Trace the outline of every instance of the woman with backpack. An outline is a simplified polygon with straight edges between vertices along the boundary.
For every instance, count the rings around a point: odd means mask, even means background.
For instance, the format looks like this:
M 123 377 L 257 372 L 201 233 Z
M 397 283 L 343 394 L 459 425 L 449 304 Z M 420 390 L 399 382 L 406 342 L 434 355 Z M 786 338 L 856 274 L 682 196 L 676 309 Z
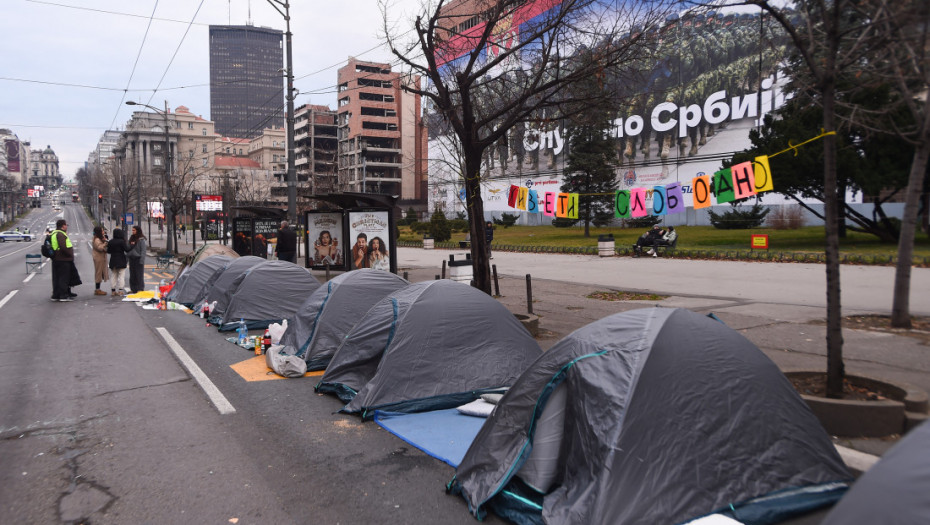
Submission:
M 110 254 L 109 266 L 111 277 L 111 292 L 112 296 L 119 296 L 123 295 L 125 276 L 125 270 L 127 266 L 127 260 L 126 253 L 129 248 L 125 240 L 125 236 L 122 229 L 116 228 L 113 232 L 113 238 L 107 243 L 107 253 Z
M 129 241 L 129 249 L 127 253 L 129 272 L 129 277 L 130 289 L 132 293 L 137 293 L 145 290 L 144 273 L 144 265 L 147 248 L 146 239 L 142 232 L 141 228 L 137 226 L 133 226 L 131 235 Z

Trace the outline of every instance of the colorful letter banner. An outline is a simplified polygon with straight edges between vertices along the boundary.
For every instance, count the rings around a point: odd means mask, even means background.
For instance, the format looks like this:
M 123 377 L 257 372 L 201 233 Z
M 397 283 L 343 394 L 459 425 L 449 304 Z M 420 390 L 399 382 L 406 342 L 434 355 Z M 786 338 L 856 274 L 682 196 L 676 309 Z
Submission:
M 615 218 L 628 218 L 631 216 L 630 199 L 631 199 L 629 190 L 621 190 L 616 192 L 615 199 Z
M 693 209 L 699 209 L 716 204 L 728 203 L 774 189 L 768 156 L 760 156 L 751 161 L 744 162 L 716 172 L 712 176 L 700 175 L 691 180 Z M 674 182 L 667 185 L 657 185 L 650 188 L 636 188 L 616 191 L 614 201 L 614 217 L 619 218 L 641 218 L 651 214 L 656 216 L 681 213 L 685 211 L 684 193 L 680 182 Z M 511 184 L 508 194 L 508 203 L 510 207 L 533 213 L 541 213 L 547 216 L 578 219 L 580 194 L 544 192 L 541 196 L 537 191 Z M 651 211 L 647 206 L 647 198 L 650 191 L 652 199 Z
M 550 192 L 546 192 L 544 201 L 543 210 L 543 214 L 546 216 L 555 216 L 555 202 L 556 198 L 554 193 Z
M 531 213 L 540 213 L 540 210 L 538 198 L 538 194 L 536 190 L 528 190 L 527 207 L 527 211 Z

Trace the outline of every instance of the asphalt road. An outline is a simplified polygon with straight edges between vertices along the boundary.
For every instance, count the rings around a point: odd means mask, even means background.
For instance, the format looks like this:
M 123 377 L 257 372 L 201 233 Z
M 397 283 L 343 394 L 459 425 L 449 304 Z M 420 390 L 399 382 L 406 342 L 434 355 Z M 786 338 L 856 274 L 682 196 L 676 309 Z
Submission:
M 333 413 L 341 407 L 337 399 L 313 393 L 314 379 L 248 381 L 230 367 L 255 356 L 231 343 L 196 317 L 174 312 L 145 311 L 111 297 L 93 296 L 93 273 L 89 245 L 91 225 L 76 204 L 63 209 L 78 253 L 77 265 L 85 284 L 74 290 L 81 296 L 73 303 L 51 303 L 50 266 L 28 278 L 25 272 L 25 251 L 38 252 L 39 242 L 0 245 L 0 347 L 0 498 L 0 523 L 240 523 L 475 523 L 462 500 L 443 493 L 454 469 L 414 449 L 371 422 Z M 222 415 L 167 346 L 163 333 L 171 335 L 236 411 Z M 52 210 L 41 209 L 28 218 L 44 226 Z M 492 516 L 487 523 L 501 523 Z
M 25 275 L 25 253 L 38 253 L 40 242 L 0 244 L 0 456 L 0 523 L 352 523 L 475 523 L 462 500 L 443 493 L 454 469 L 413 448 L 371 423 L 335 413 L 342 405 L 334 398 L 313 393 L 315 379 L 275 380 L 259 366 L 247 372 L 254 355 L 234 345 L 194 315 L 147 310 L 109 296 L 93 296 L 93 272 L 90 251 L 91 224 L 76 204 L 64 207 L 78 255 L 77 264 L 85 284 L 75 289 L 80 297 L 73 303 L 50 303 L 50 266 L 40 274 Z M 586 299 L 587 292 L 602 289 L 640 290 L 672 295 L 661 304 L 718 312 L 783 366 L 783 359 L 821 361 L 822 339 L 802 332 L 817 330 L 805 322 L 823 316 L 824 266 L 715 262 L 496 253 L 494 261 L 502 276 L 502 302 L 515 312 L 526 309 L 525 274 L 533 274 L 537 312 L 545 318 L 540 343 L 545 349 L 574 328 L 614 312 L 643 305 Z M 889 268 L 843 267 L 844 311 L 890 311 Z M 399 267 L 414 281 L 433 278 L 451 252 L 400 248 Z M 174 351 L 180 347 L 223 398 L 211 397 Z M 56 214 L 44 207 L 25 219 L 31 230 L 40 232 Z M 859 355 L 850 343 L 850 368 L 876 365 L 875 353 Z M 912 293 L 913 313 L 930 314 L 930 297 Z M 916 353 L 904 372 L 927 377 L 924 359 Z M 930 270 L 917 269 L 912 289 L 925 290 L 930 283 Z M 793 337 L 812 349 L 788 354 L 779 347 Z M 150 286 L 171 275 L 149 271 Z M 794 523 L 817 523 L 815 516 Z M 485 523 L 502 523 L 492 515 Z

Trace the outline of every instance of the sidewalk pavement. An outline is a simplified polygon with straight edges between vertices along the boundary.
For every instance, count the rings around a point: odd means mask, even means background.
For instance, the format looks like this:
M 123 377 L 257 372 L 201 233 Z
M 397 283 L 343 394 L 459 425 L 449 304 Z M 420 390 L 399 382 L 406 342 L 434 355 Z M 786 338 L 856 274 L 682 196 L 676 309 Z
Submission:
M 496 252 L 491 262 L 497 273 L 501 300 L 513 313 L 528 313 L 527 275 L 532 291 L 532 313 L 539 317 L 540 334 L 537 339 L 545 351 L 573 330 L 613 313 L 650 306 L 681 307 L 701 313 L 712 313 L 756 344 L 784 371 L 803 370 L 826 371 L 826 283 L 825 266 L 818 264 L 712 261 L 654 258 L 606 257 L 579 255 Z M 911 385 L 930 393 L 930 334 L 892 333 L 843 328 L 843 353 L 846 372 Z M 891 314 L 894 267 L 842 265 L 841 272 L 841 302 L 844 315 Z M 465 259 L 465 250 L 427 250 L 420 248 L 397 248 L 397 273 L 414 282 L 432 279 L 441 274 L 443 261 Z M 912 315 L 930 316 L 930 295 L 918 291 L 930 289 L 930 269 L 912 269 L 910 305 Z M 647 301 L 609 301 L 587 297 L 596 291 L 624 291 L 654 294 L 662 297 Z M 893 440 L 846 440 L 844 444 L 870 454 L 880 455 L 892 444 Z M 163 250 L 164 240 L 151 239 L 152 252 Z M 192 252 L 192 245 L 183 242 L 178 246 L 181 254 Z M 322 279 L 323 272 L 312 272 Z

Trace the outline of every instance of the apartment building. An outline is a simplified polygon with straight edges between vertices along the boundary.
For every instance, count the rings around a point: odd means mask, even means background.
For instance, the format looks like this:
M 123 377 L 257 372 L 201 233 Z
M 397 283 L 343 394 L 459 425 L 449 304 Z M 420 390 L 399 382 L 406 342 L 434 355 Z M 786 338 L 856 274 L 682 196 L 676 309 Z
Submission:
M 426 204 L 426 134 L 421 118 L 420 97 L 404 90 L 404 85 L 418 85 L 419 79 L 408 79 L 391 70 L 390 64 L 366 62 L 350 57 L 347 65 L 338 70 L 338 98 L 337 121 L 338 147 L 338 181 L 344 191 L 381 193 L 399 196 L 401 205 Z
M 313 196 L 339 192 L 337 162 L 338 141 L 336 113 L 327 106 L 305 104 L 295 109 L 295 125 L 296 167 L 298 186 Z

